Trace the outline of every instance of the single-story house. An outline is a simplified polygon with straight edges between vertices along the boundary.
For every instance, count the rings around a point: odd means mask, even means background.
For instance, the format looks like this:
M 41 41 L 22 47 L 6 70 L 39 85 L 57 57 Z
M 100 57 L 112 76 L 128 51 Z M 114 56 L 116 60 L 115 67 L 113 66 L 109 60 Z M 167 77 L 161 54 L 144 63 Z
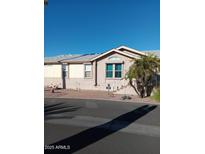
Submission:
M 81 90 L 79 89 L 86 90 L 101 90 L 106 91 L 109 89 L 115 93 L 124 94 L 136 94 L 134 90 L 129 86 L 128 82 L 125 78 L 126 73 L 129 69 L 132 64 L 134 59 L 138 59 L 141 55 L 145 55 L 149 52 L 155 53 L 159 58 L 159 51 L 139 51 L 125 46 L 121 46 L 99 54 L 85 54 L 67 55 L 63 55 L 52 57 L 45 57 L 44 64 L 44 86 L 56 85 L 61 88 L 72 89 Z

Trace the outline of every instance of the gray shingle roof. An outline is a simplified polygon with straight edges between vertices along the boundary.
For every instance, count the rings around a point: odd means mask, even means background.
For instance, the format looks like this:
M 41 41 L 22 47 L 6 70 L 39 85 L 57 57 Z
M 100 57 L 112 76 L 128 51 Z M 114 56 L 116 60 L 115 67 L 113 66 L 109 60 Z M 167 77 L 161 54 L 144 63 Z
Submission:
M 160 57 L 160 50 L 146 50 L 148 51 L 143 51 L 141 52 L 147 53 L 151 53 L 155 54 L 159 59 Z
M 44 59 L 44 63 L 51 63 L 66 62 L 87 62 L 91 60 L 93 58 L 99 55 L 100 54 L 76 54 L 74 55 L 62 55 L 50 57 L 45 57 Z
M 78 56 L 80 55 L 74 55 L 68 54 L 70 55 L 62 55 L 50 57 L 45 57 L 44 60 L 45 63 L 57 63 L 65 59 L 73 58 Z
M 99 55 L 100 54 L 82 54 L 84 55 L 80 55 L 76 57 L 62 60 L 61 62 L 87 62 L 91 60 L 93 58 Z
M 100 55 L 101 54 L 75 54 L 71 55 L 73 54 L 69 54 L 67 55 L 62 55 L 50 57 L 45 57 L 44 59 L 44 63 L 52 63 L 67 62 L 88 62 L 92 59 Z M 160 50 L 149 50 L 145 51 L 141 51 L 141 52 L 148 53 L 153 53 L 158 57 L 160 58 Z

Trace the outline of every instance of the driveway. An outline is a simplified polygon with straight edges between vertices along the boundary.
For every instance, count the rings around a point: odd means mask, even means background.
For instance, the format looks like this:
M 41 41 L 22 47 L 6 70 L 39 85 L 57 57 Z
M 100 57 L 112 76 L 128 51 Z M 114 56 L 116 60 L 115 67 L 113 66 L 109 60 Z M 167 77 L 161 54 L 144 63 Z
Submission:
M 135 154 L 160 154 L 160 106 L 156 105 L 146 104 L 111 101 L 99 100 L 58 98 L 57 98 L 45 98 L 45 153 L 57 153 L 62 154 L 66 153 L 87 154 Z

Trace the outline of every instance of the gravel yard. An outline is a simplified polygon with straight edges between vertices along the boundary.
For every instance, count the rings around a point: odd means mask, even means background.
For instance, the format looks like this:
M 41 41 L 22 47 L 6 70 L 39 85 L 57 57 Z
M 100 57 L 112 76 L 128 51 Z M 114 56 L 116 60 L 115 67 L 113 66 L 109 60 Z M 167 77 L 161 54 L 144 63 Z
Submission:
M 108 94 L 108 92 L 104 91 L 85 90 L 75 91 L 77 90 L 59 89 L 55 90 L 54 94 L 53 92 L 52 94 L 51 89 L 47 88 L 45 88 L 44 91 L 44 97 L 47 98 L 70 98 L 87 99 L 93 99 L 108 100 L 119 101 L 123 101 L 137 103 L 148 103 L 155 104 L 155 103 L 159 104 L 159 103 L 155 101 L 148 97 L 149 98 L 140 98 L 136 95 L 128 95 L 132 98 L 130 99 L 125 99 L 124 101 L 122 97 L 125 95 L 119 94 L 111 94 L 113 93 Z

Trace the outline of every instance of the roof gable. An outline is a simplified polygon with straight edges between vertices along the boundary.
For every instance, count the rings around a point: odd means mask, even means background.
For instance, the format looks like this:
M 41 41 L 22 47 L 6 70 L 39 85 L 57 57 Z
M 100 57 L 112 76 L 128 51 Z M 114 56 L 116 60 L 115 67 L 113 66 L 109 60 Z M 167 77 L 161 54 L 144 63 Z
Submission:
M 138 50 L 133 49 L 125 46 L 122 46 L 115 48 L 120 51 L 123 51 L 133 53 L 139 55 L 145 55 L 145 53 Z
M 45 57 L 44 59 L 44 63 L 64 63 L 62 62 L 68 63 L 79 62 L 77 63 L 87 62 L 91 62 L 99 58 L 104 57 L 104 56 L 113 52 L 123 55 L 127 57 L 129 57 L 135 59 L 140 57 L 138 56 L 144 56 L 148 54 L 149 53 L 154 53 L 159 59 L 160 57 L 160 51 L 158 50 L 154 50 L 142 51 L 136 50 L 125 46 L 121 46 L 116 48 L 115 48 L 100 54 L 83 54 L 67 55 L 63 55 L 51 57 Z
M 137 57 L 133 55 L 119 50 L 115 49 L 110 49 L 112 50 L 107 51 L 92 59 L 90 60 L 92 61 L 96 60 L 104 56 L 113 52 L 118 53 L 120 54 L 134 59 L 134 58 L 138 58 Z

